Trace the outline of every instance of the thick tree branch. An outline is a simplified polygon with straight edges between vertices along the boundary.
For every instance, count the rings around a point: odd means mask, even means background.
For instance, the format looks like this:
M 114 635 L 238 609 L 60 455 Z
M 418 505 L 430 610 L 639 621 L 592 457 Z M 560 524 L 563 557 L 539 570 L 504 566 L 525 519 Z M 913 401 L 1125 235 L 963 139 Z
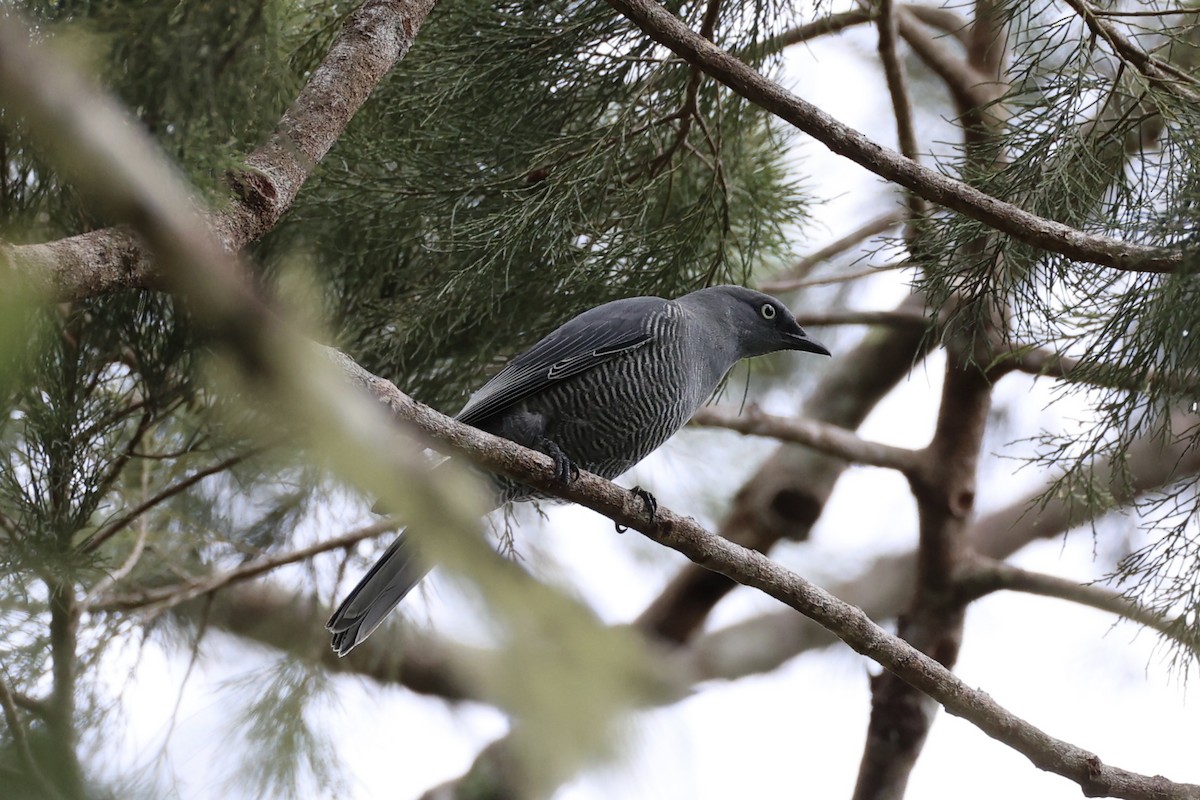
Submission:
M 830 630 L 850 646 L 992 736 L 1027 756 L 1036 766 L 1077 782 L 1087 794 L 1144 800 L 1151 797 L 1200 799 L 1200 786 L 1173 783 L 1164 778 L 1144 776 L 1104 764 L 1096 755 L 1050 736 L 999 706 L 988 695 L 965 685 L 945 667 L 878 627 L 860 610 L 835 597 L 756 552 L 748 550 L 702 528 L 696 522 L 660 506 L 652 519 L 639 496 L 585 471 L 566 488 L 557 483 L 552 458 L 457 422 L 415 401 L 388 382 L 365 371 L 345 355 L 331 350 L 330 357 L 342 363 L 354 382 L 366 387 L 401 419 L 423 432 L 437 447 L 452 454 L 463 455 L 488 470 L 512 477 L 540 490 L 591 508 L 625 527 L 637 529 L 653 541 L 679 551 L 699 565 L 772 596 Z
M 964 354 L 964 337 L 954 336 L 947 350 L 947 366 L 936 427 L 931 443 L 920 455 L 908 475 L 918 507 L 919 527 L 915 590 L 911 605 L 900 618 L 898 635 L 949 669 L 954 667 L 962 641 L 965 605 L 955 591 L 955 579 L 967 556 L 966 532 L 974 506 L 977 460 L 990 406 L 991 384 Z M 886 672 L 872 679 L 872 710 L 854 800 L 875 800 L 901 797 L 934 720 L 936 707 L 913 687 Z
M 231 177 L 235 194 L 222 210 L 209 215 L 208 221 L 226 252 L 235 253 L 274 227 L 293 202 L 307 177 L 345 130 L 347 124 L 382 78 L 407 53 L 435 0 L 367 0 L 354 12 L 299 96 L 284 114 L 270 139 L 246 157 L 244 170 Z M 162 288 L 162 267 L 128 228 L 103 229 L 47 243 L 19 246 L 0 245 L 0 255 L 21 279 L 45 295 L 62 300 L 74 300 L 129 288 Z M 22 69 L 8 57 L 8 68 Z
M 416 647 L 407 643 L 414 634 L 401 625 L 383 627 L 347 659 L 324 658 L 330 649 L 314 623 L 327 609 L 312 598 L 297 599 L 293 594 L 259 584 L 235 586 L 218 593 L 214 602 L 228 604 L 231 624 L 212 623 L 281 649 L 314 637 L 320 646 L 290 648 L 319 658 L 320 662 L 451 700 L 463 699 L 461 686 L 448 693 L 424 675 L 444 674 L 452 667 L 431 654 L 443 653 L 451 645 L 434 642 Z M 660 680 L 673 679 L 674 691 L 663 694 L 666 699 L 681 696 L 695 683 L 708 680 L 731 680 L 774 670 L 797 655 L 837 643 L 837 637 L 809 619 L 787 609 L 766 613 L 696 637 L 687 645 L 664 652 L 658 659 L 665 667 Z M 1035 509 L 1041 489 L 973 523 L 966 536 L 973 554 L 971 564 L 996 565 L 1032 542 L 1064 535 L 1070 527 L 1085 525 L 1089 518 L 1072 512 L 1066 500 L 1058 497 Z M 915 585 L 916 553 L 880 555 L 859 573 L 827 584 L 826 589 L 879 621 L 896 618 L 911 600 Z M 1134 480 L 1133 493 L 1120 499 L 1122 505 L 1200 472 L 1200 450 L 1187 448 L 1181 441 L 1165 447 L 1156 437 L 1147 436 L 1133 444 L 1127 465 Z M 991 591 L 994 586 L 972 567 L 957 580 L 958 592 Z M 418 658 L 412 673 L 377 668 L 400 653 L 407 659 Z M 235 628 L 237 621 L 249 618 L 279 622 L 285 632 L 270 624 Z M 1101 476 L 1112 475 L 1111 465 L 1099 460 L 1092 469 Z M 1159 629 L 1153 622 L 1113 608 L 1106 609 Z M 1064 580 L 1045 575 L 1047 582 Z M 354 657 L 363 652 L 362 662 Z
M 805 132 L 834 151 L 884 178 L 913 191 L 929 201 L 971 217 L 1022 242 L 1081 261 L 1136 272 L 1174 272 L 1183 262 L 1182 252 L 1121 241 L 1083 232 L 1031 213 L 986 194 L 962 182 L 922 166 L 878 144 L 775 83 L 694 32 L 653 0 L 609 0 L 611 5 L 634 22 L 654 39 L 746 98 Z
M 354 382 L 365 387 L 403 419 L 409 421 L 454 452 L 463 453 L 490 470 L 506 473 L 538 488 L 578 501 L 625 525 L 643 528 L 649 537 L 680 550 L 708 568 L 715 567 L 749 585 L 756 586 L 798 608 L 873 658 L 878 651 L 887 652 L 898 640 L 878 641 L 879 629 L 861 627 L 867 618 L 855 609 L 847 619 L 841 615 L 846 608 L 797 577 L 780 570 L 764 558 L 732 545 L 662 508 L 651 524 L 640 501 L 624 490 L 586 473 L 563 492 L 555 488 L 553 464 L 547 457 L 461 425 L 411 400 L 388 382 L 370 374 L 342 354 L 331 349 L 326 351 Z M 1087 792 L 1103 792 L 1122 797 L 1200 797 L 1200 789 L 1110 769 L 1086 752 L 1049 738 L 1004 714 L 983 724 L 983 728 L 1007 743 L 1015 743 L 1034 763 L 1080 781 Z M 882 661 L 890 670 L 919 663 L 918 673 L 929 679 L 918 686 L 925 692 L 928 680 L 940 681 L 950 674 L 937 672 L 919 660 L 914 663 L 911 649 L 903 649 Z M 941 701 L 948 696 L 963 704 L 946 706 L 974 721 L 977 701 L 989 703 L 972 694 L 964 701 L 958 685 L 951 691 L 933 695 Z
M 322 665 L 331 671 L 368 677 L 384 685 L 400 685 L 416 692 L 455 702 L 464 700 L 486 702 L 476 682 L 460 671 L 462 664 L 479 664 L 498 655 L 424 634 L 404 625 L 386 625 L 346 657 L 341 658 L 330 648 L 328 634 L 319 622 L 327 617 L 331 608 L 310 595 L 286 590 L 263 581 L 228 584 L 218 592 L 177 605 L 170 611 L 186 619 L 203 620 L 205 625 L 247 638 Z

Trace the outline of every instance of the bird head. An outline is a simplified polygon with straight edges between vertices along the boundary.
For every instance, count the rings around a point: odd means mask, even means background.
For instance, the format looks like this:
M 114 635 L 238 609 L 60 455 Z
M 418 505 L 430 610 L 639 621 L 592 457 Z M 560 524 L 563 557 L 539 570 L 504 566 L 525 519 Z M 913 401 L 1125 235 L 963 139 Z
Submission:
M 728 285 L 711 287 L 687 295 L 686 299 L 706 308 L 709 314 L 723 320 L 737 335 L 740 357 L 759 356 L 783 350 L 803 351 L 829 356 L 830 352 L 821 343 L 809 336 L 797 322 L 789 309 L 774 297 L 742 287 Z

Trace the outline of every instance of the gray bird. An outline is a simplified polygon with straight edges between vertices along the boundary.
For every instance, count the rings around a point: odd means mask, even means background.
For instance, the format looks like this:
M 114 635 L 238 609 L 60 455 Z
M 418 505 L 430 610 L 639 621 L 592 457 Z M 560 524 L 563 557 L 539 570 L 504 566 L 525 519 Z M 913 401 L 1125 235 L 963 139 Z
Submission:
M 469 399 L 455 419 L 553 457 L 558 480 L 566 485 L 580 468 L 612 480 L 644 458 L 684 425 L 740 359 L 793 349 L 829 356 L 829 350 L 806 334 L 786 307 L 773 297 L 737 286 L 717 286 L 696 291 L 674 300 L 651 297 L 636 297 L 609 302 L 576 316 L 514 359 Z M 334 649 L 342 656 L 366 639 L 428 571 L 402 532 L 332 615 L 327 625 Z M 492 475 L 496 505 L 546 496 L 508 478 Z M 653 498 L 642 492 L 653 511 Z

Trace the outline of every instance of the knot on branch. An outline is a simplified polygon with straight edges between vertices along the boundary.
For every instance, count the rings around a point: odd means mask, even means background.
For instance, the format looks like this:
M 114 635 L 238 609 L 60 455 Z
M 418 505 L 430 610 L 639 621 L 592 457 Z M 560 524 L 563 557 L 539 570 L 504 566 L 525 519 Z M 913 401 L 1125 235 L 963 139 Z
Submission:
M 274 209 L 278 195 L 274 181 L 265 173 L 251 167 L 243 167 L 229 170 L 225 174 L 226 181 L 237 198 L 253 213 L 261 215 Z

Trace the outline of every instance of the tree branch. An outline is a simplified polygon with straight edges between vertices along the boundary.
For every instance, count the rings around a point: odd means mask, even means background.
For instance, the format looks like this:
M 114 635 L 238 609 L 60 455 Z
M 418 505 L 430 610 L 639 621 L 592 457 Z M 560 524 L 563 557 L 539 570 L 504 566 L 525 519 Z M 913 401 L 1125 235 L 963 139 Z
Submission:
M 461 672 L 460 665 L 481 665 L 498 654 L 418 632 L 410 626 L 386 624 L 343 659 L 330 648 L 328 634 L 318 621 L 326 618 L 331 609 L 311 595 L 286 590 L 263 580 L 228 584 L 215 593 L 173 606 L 171 612 L 185 619 L 199 621 L 202 617 L 204 624 L 298 656 L 340 674 L 354 674 L 372 679 L 383 685 L 400 685 L 412 691 L 452 702 L 465 701 L 487 702 L 476 681 Z
M 894 0 L 878 0 L 880 9 L 877 24 L 879 30 L 878 49 L 896 121 L 897 137 L 900 153 L 912 161 L 918 161 L 919 156 L 913 123 L 912 112 L 904 69 L 897 52 L 897 11 Z M 909 206 L 913 214 L 923 213 L 923 209 Z M 913 197 L 911 201 L 920 204 L 919 197 Z
M 1193 75 L 1149 54 L 1128 38 L 1112 23 L 1100 17 L 1086 0 L 1067 0 L 1068 5 L 1078 14 L 1093 34 L 1108 42 L 1114 53 L 1123 61 L 1131 65 L 1152 83 L 1182 100 L 1193 105 L 1200 102 L 1200 95 L 1194 87 L 1200 84 Z
M 313 620 L 324 615 L 324 607 L 311 598 L 302 599 L 260 583 L 223 590 L 213 602 L 229 602 L 232 624 L 212 623 L 281 649 L 315 654 L 321 663 L 452 700 L 463 699 L 461 687 L 447 693 L 422 675 L 445 674 L 451 667 L 430 653 L 443 653 L 449 644 L 408 645 L 413 633 L 401 625 L 384 626 L 346 659 L 323 658 L 330 651 Z M 839 640 L 832 633 L 788 608 L 760 615 L 698 636 L 685 646 L 665 650 L 655 662 L 665 664 L 660 680 L 674 679 L 674 690 L 663 694 L 666 699 L 683 696 L 691 685 L 708 680 L 730 680 L 771 671 L 802 653 L 829 646 Z M 971 563 L 999 563 L 1032 542 L 1064 535 L 1070 527 L 1084 525 L 1088 519 L 1069 513 L 1067 500 L 1055 497 L 1032 514 L 1040 490 L 975 521 L 965 535 L 974 554 Z M 911 600 L 915 584 L 916 552 L 879 555 L 858 574 L 827 584 L 827 591 L 861 609 L 874 620 L 895 619 Z M 1200 471 L 1200 449 L 1191 449 L 1181 442 L 1167 448 L 1150 435 L 1132 445 L 1128 466 L 1134 481 L 1133 493 L 1121 497 L 1123 505 L 1173 482 L 1187 479 Z M 398 659 L 419 659 L 412 669 L 417 678 L 378 666 Z M 975 581 L 970 569 L 955 583 L 958 591 L 970 591 Z M 1092 467 L 1098 475 L 1112 474 L 1111 466 L 1101 460 Z M 273 624 L 234 626 L 242 619 L 271 620 Z M 299 645 L 315 635 L 321 647 Z M 232 592 L 246 595 L 223 601 Z M 360 652 L 365 656 L 361 662 L 354 658 Z
M 689 423 L 696 426 L 721 428 L 747 435 L 767 436 L 786 442 L 807 446 L 852 463 L 897 470 L 909 476 L 918 468 L 919 456 L 917 451 L 865 440 L 843 428 L 814 420 L 801 418 L 788 418 L 771 415 L 752 405 L 739 415 L 721 408 L 706 407 L 699 410 Z
M 900 211 L 892 211 L 869 221 L 831 243 L 796 261 L 786 271 L 784 277 L 760 283 L 759 287 L 763 292 L 774 293 L 790 291 L 808 285 L 805 281 L 814 268 L 856 246 L 866 240 L 883 233 L 901 224 L 907 215 Z
M 190 488 L 208 477 L 225 471 L 252 456 L 255 452 L 249 451 L 223 460 L 206 468 L 199 470 L 186 478 L 167 487 L 133 508 L 123 516 L 98 531 L 81 544 L 80 548 L 83 553 L 92 553 L 115 535 L 126 528 L 147 511 Z
M 971 601 L 1001 590 L 1023 592 L 1065 600 L 1108 612 L 1138 623 L 1176 641 L 1197 655 L 1194 642 L 1180 636 L 1177 621 L 1140 605 L 1119 593 L 1101 586 L 1080 583 L 1058 576 L 1030 571 L 998 560 L 976 556 L 958 577 L 957 584 L 964 601 Z
M 380 80 L 407 53 L 435 0 L 367 0 L 350 16 L 320 66 L 314 70 L 306 86 L 281 119 L 270 139 L 245 158 L 245 169 L 230 177 L 235 191 L 221 211 L 211 214 L 207 220 L 227 253 L 235 253 L 274 227 L 291 205 L 307 177 L 342 134 L 346 126 Z M 163 288 L 162 267 L 128 228 L 116 226 L 41 244 L 13 246 L 0 243 L 0 256 L 23 280 L 43 294 L 61 300 L 74 300 L 129 288 Z M 23 68 L 10 54 L 4 68 L 19 70 Z
M 92 612 L 143 610 L 157 612 L 169 609 L 179 604 L 220 590 L 228 586 L 258 577 L 283 566 L 308 560 L 318 554 L 349 547 L 363 540 L 396 530 L 398 523 L 389 518 L 310 546 L 253 560 L 233 569 L 171 585 L 152 588 L 125 594 L 98 597 L 89 603 L 87 609 Z
M 391 383 L 368 373 L 343 354 L 331 350 L 331 357 L 343 363 L 355 383 L 369 386 L 373 394 L 399 417 L 427 435 L 443 451 L 464 456 L 488 470 L 511 477 L 534 488 L 591 508 L 625 527 L 636 529 L 658 544 L 677 550 L 698 564 L 765 593 L 821 624 L 850 646 L 991 736 L 1027 756 L 1036 766 L 1077 782 L 1087 794 L 1142 800 L 1149 798 L 1200 799 L 1200 786 L 1174 783 L 1158 776 L 1148 777 L 1104 764 L 1095 754 L 1050 736 L 999 706 L 988 695 L 965 685 L 945 667 L 877 626 L 862 612 L 756 552 L 744 548 L 702 528 L 695 521 L 660 506 L 652 519 L 639 496 L 585 471 L 566 488 L 558 484 L 552 458 L 467 426 L 410 399 Z
M 871 8 L 859 7 L 851 10 L 825 15 L 811 22 L 787 30 L 765 41 L 762 46 L 765 53 L 775 53 L 793 45 L 803 43 L 822 36 L 839 32 L 847 28 L 870 22 L 875 16 Z
M 843 325 L 872 325 L 917 328 L 923 330 L 929 327 L 931 323 L 930 319 L 923 314 L 915 312 L 907 312 L 895 310 L 887 311 L 834 310 L 822 313 L 804 313 L 802 321 L 806 326 L 821 327 Z
M 804 131 L 838 154 L 848 158 L 872 172 L 913 191 L 925 199 L 971 217 L 1022 242 L 1081 261 L 1133 272 L 1173 272 L 1184 262 L 1181 251 L 1130 243 L 1079 231 L 1005 203 L 966 184 L 915 163 L 881 146 L 765 77 L 686 27 L 681 21 L 652 0 L 608 0 L 611 5 L 634 22 L 651 37 L 747 99 Z
M 860 279 L 873 277 L 886 272 L 902 269 L 909 265 L 905 262 L 900 262 L 878 267 L 871 267 L 855 272 L 810 278 L 770 282 L 764 285 L 779 286 L 781 291 L 792 291 L 816 286 L 831 285 L 845 283 Z M 763 291 L 772 291 L 770 288 Z

